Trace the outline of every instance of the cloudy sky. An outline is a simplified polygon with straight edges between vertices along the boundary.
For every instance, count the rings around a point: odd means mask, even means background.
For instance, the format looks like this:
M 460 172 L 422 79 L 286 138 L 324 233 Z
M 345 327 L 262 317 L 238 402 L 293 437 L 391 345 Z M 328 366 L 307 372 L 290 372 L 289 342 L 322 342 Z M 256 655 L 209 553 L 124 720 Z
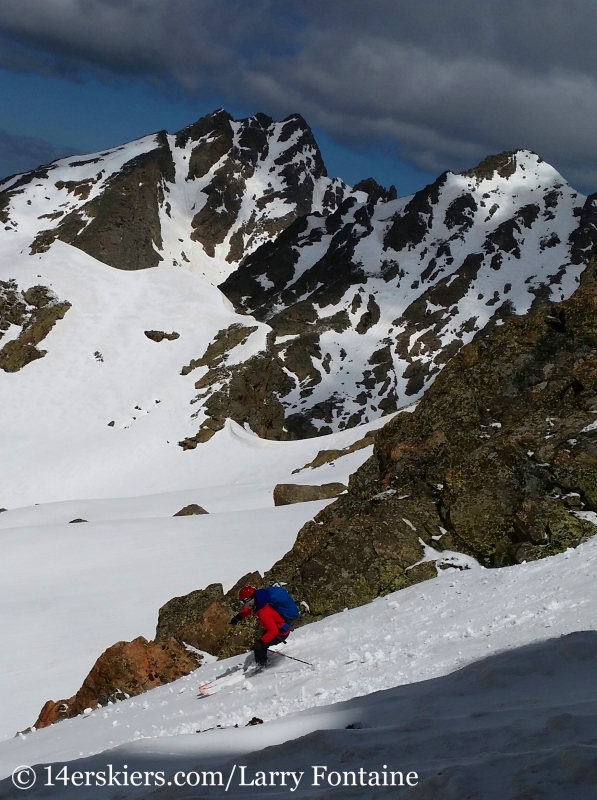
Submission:
M 314 128 L 330 172 L 352 183 L 370 174 L 386 185 L 395 182 L 400 193 L 412 192 L 444 170 L 471 167 L 488 154 L 516 148 L 532 148 L 560 170 L 575 187 L 587 192 L 597 190 L 597 115 L 596 0 L 0 0 L 0 175 L 22 170 L 67 153 L 99 150 L 159 129 L 175 130 L 221 105 L 240 117 L 262 110 L 279 119 L 298 110 Z

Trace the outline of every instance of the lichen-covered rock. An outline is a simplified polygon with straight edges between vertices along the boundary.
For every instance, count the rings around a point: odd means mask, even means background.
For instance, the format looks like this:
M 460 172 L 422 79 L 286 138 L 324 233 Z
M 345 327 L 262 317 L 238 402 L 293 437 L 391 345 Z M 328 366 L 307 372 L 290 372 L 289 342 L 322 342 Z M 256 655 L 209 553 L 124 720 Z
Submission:
M 274 489 L 273 495 L 274 505 L 279 506 L 297 503 L 334 498 L 346 491 L 346 486 L 341 483 L 330 483 L 318 486 L 314 485 L 288 484 L 277 484 Z

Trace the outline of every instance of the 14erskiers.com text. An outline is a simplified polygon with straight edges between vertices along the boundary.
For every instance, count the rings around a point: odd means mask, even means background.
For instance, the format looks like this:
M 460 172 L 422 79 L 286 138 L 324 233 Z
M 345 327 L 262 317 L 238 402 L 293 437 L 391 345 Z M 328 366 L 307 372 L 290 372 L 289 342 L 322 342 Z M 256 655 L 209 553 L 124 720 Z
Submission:
M 390 770 L 384 763 L 381 770 L 370 771 L 363 768 L 341 771 L 331 770 L 326 765 L 313 765 L 307 770 L 254 771 L 245 765 L 233 764 L 229 771 L 180 771 L 170 776 L 165 771 L 128 771 L 127 764 L 121 769 L 116 769 L 109 763 L 103 771 L 83 771 L 69 769 L 68 765 L 49 765 L 37 770 L 43 774 L 43 784 L 48 787 L 59 786 L 87 787 L 95 786 L 152 787 L 168 786 L 189 787 L 222 787 L 226 793 L 230 788 L 255 787 L 266 788 L 270 787 L 285 788 L 292 792 L 309 783 L 313 787 L 411 787 L 418 784 L 418 773 Z M 12 777 L 14 785 L 22 789 L 30 788 L 36 783 L 37 775 L 33 767 L 21 766 L 14 770 Z

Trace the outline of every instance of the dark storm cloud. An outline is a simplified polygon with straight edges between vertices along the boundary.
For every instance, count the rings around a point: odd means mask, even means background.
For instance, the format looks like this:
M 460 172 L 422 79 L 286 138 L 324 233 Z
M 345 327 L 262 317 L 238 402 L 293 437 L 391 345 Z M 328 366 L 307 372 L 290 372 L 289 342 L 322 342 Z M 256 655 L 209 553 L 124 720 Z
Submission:
M 593 33 L 597 28 L 597 4 L 592 0 L 346 0 L 54 0 L 4 0 L 0 6 L 0 31 L 12 44 L 0 54 L 0 62 L 18 69 L 48 70 L 48 57 L 58 72 L 91 67 L 142 76 L 154 82 L 177 83 L 186 91 L 216 90 L 233 102 L 246 101 L 278 115 L 298 110 L 312 122 L 345 141 L 393 140 L 410 161 L 429 171 L 467 166 L 488 153 L 519 146 L 534 149 L 585 186 L 597 181 L 597 63 Z M 32 55 L 26 65 L 16 44 Z
M 24 172 L 62 157 L 76 153 L 75 149 L 57 147 L 41 139 L 11 135 L 0 129 L 0 179 L 16 173 Z

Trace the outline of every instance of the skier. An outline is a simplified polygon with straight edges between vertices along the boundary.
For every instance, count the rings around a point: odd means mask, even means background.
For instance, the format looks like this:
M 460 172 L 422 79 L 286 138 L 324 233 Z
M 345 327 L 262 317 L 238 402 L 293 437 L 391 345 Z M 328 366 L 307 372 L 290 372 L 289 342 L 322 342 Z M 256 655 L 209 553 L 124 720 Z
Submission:
M 257 589 L 249 585 L 241 587 L 238 594 L 239 600 L 245 603 L 241 611 L 230 620 L 230 624 L 237 624 L 253 614 L 264 629 L 264 633 L 254 644 L 252 648 L 257 666 L 263 668 L 267 666 L 267 651 L 270 646 L 285 643 L 290 632 L 291 627 L 288 621 L 299 618 L 298 608 L 286 590 L 281 587 L 271 587 L 267 589 Z

